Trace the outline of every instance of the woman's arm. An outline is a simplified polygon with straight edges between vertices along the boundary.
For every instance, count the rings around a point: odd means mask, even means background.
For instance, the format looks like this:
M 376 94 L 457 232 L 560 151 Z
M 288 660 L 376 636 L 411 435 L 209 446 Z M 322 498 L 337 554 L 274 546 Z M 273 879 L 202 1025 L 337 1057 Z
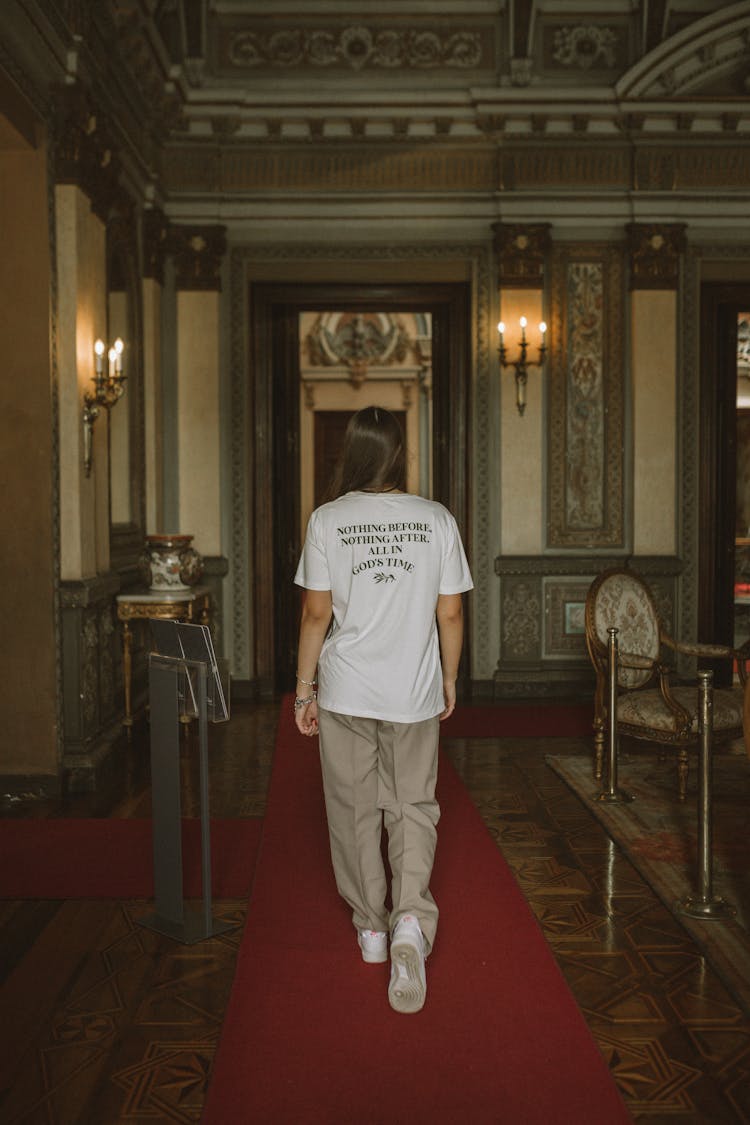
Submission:
M 445 709 L 440 716 L 441 721 L 447 718 L 454 711 L 456 700 L 456 682 L 463 641 L 463 605 L 461 593 L 451 595 L 439 595 L 436 612 L 441 655 Z
M 296 692 L 297 698 L 308 698 L 314 692 L 309 683 L 315 681 L 319 656 L 332 617 L 332 600 L 331 591 L 306 590 L 303 604 L 300 628 L 297 665 L 297 675 Z M 295 709 L 295 721 L 298 728 L 302 733 L 311 736 L 317 733 L 317 700 L 311 702 Z

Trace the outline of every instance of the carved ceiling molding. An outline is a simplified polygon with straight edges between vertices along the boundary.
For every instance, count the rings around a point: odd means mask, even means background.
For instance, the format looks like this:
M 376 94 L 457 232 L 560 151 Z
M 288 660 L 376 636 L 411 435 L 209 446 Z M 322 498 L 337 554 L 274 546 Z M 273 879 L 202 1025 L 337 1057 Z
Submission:
M 222 21 L 216 32 L 218 63 L 221 70 L 248 71 L 269 69 L 278 71 L 344 69 L 353 71 L 380 70 L 390 73 L 400 70 L 429 70 L 444 69 L 469 70 L 494 68 L 494 20 L 471 24 L 455 21 L 442 25 L 432 18 L 419 21 L 410 15 L 411 26 L 404 27 L 400 20 L 370 20 L 366 23 L 343 23 L 339 21 L 312 21 L 306 26 L 290 26 L 288 22 L 266 15 L 252 20 L 243 17 L 239 26 Z
M 686 224 L 650 224 L 632 223 L 626 225 L 630 257 L 630 290 L 657 289 L 677 289 L 679 281 L 680 259 L 687 246 Z
M 659 98 L 688 93 L 708 84 L 711 80 L 738 66 L 747 67 L 750 42 L 750 0 L 744 2 L 722 7 L 670 37 L 638 61 L 616 84 L 615 91 L 619 98 Z
M 498 148 L 485 143 L 440 146 L 425 144 L 407 149 L 381 145 L 376 152 L 364 145 L 268 146 L 261 144 L 223 146 L 196 144 L 175 145 L 165 149 L 162 168 L 164 190 L 175 196 L 182 194 L 252 196 L 267 192 L 384 191 L 444 193 L 549 191 L 554 186 L 604 195 L 616 192 L 745 191 L 750 178 L 750 146 L 739 145 L 734 136 L 712 143 L 655 143 L 650 138 L 594 144 L 584 141 L 528 145 L 520 140 Z

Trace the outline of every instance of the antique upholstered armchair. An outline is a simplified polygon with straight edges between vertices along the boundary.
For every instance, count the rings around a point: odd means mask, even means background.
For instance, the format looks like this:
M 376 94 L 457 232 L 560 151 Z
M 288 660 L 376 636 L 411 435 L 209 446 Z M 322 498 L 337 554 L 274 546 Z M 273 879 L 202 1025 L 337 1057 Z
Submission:
M 661 626 L 652 595 L 641 577 L 629 569 L 613 568 L 602 573 L 594 580 L 587 595 L 585 610 L 585 631 L 587 647 L 596 673 L 595 713 L 595 777 L 601 779 L 605 738 L 608 721 L 608 628 L 617 627 L 618 659 L 617 733 L 673 747 L 677 757 L 678 789 L 680 800 L 686 797 L 690 748 L 698 739 L 698 686 L 672 686 L 669 669 L 662 661 L 663 648 L 705 659 L 736 659 L 741 686 L 715 689 L 713 708 L 714 742 L 742 737 L 744 687 L 747 678 L 746 663 L 750 656 L 750 641 L 738 651 L 726 646 L 676 642 Z

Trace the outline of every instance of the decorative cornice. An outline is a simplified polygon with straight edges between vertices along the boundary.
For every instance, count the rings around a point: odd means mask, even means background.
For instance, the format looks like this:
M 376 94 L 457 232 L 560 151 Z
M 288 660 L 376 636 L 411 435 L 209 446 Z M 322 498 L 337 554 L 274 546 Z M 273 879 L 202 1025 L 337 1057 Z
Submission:
M 492 229 L 495 236 L 495 250 L 497 258 L 499 283 L 501 287 L 539 289 L 543 287 L 545 259 L 551 244 L 550 235 L 551 223 L 531 224 L 516 224 L 494 223 Z
M 680 258 L 686 247 L 686 224 L 648 224 L 632 223 L 626 225 L 630 257 L 630 289 L 676 289 L 678 285 Z
M 170 229 L 169 242 L 175 265 L 175 282 L 177 290 L 221 290 L 221 263 L 227 247 L 226 240 L 226 228 L 222 226 L 192 226 L 172 225 Z
M 169 223 L 161 209 L 153 208 L 143 212 L 142 244 L 143 256 L 143 277 L 156 280 L 160 285 L 164 285 L 164 262 L 169 250 Z

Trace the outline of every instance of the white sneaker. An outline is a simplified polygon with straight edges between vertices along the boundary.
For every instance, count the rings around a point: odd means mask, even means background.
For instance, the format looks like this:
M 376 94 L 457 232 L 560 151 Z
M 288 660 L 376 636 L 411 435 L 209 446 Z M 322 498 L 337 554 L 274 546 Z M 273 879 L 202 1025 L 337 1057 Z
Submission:
M 416 918 L 411 915 L 404 915 L 397 923 L 391 939 L 391 974 L 388 992 L 389 1003 L 394 1010 L 403 1013 L 415 1013 L 423 1007 L 426 997 L 426 988 L 424 938 Z
M 387 933 L 369 930 L 358 930 L 358 941 L 362 954 L 363 961 L 370 963 L 384 963 L 387 959 Z

